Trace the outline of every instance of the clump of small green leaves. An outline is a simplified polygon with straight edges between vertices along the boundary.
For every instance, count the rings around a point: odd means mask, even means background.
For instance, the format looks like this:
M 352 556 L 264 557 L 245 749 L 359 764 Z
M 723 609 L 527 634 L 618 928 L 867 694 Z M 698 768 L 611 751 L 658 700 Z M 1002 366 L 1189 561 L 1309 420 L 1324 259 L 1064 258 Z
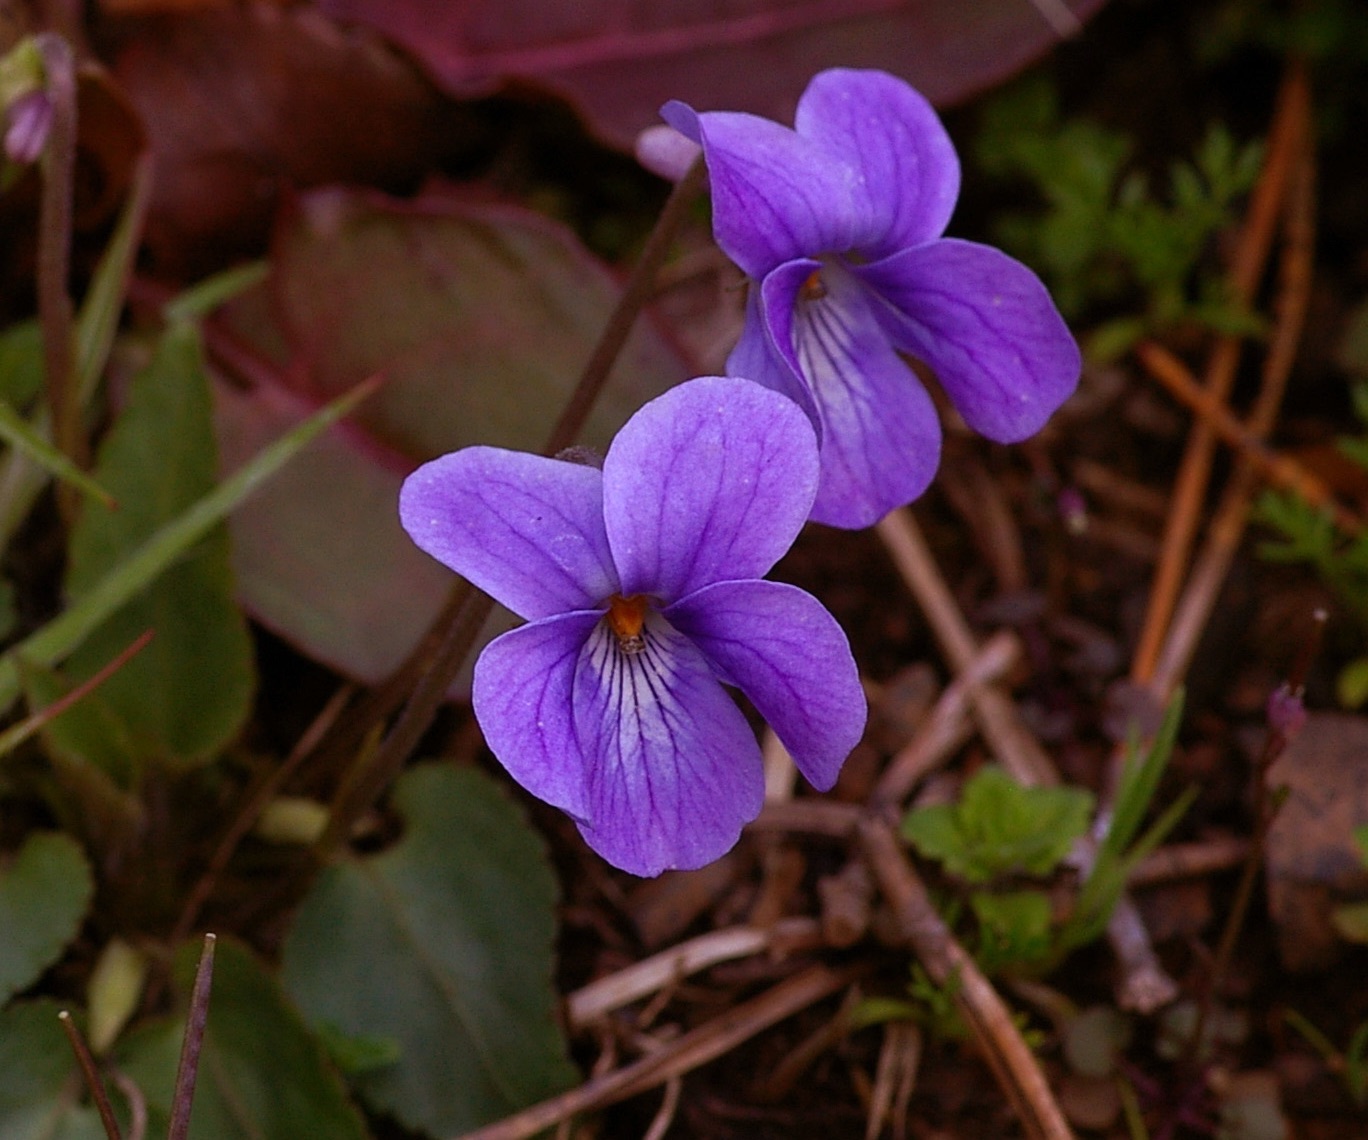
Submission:
M 1255 502 L 1253 516 L 1277 536 L 1259 545 L 1259 557 L 1272 562 L 1309 566 L 1333 592 L 1347 613 L 1363 628 L 1368 630 L 1368 533 L 1351 534 L 1337 526 L 1328 508 L 1314 506 L 1294 492 L 1269 489 Z M 1364 304 L 1351 322 L 1339 353 L 1339 364 L 1357 379 L 1350 391 L 1354 413 L 1363 429 L 1357 436 L 1342 436 L 1335 442 L 1339 452 L 1368 472 L 1368 304 Z M 1340 674 L 1338 685 L 1340 702 L 1347 707 L 1356 707 L 1368 700 L 1368 656 L 1353 660 Z
M 941 862 L 949 873 L 980 885 L 1010 874 L 1046 876 L 1053 872 L 1076 840 L 1086 832 L 1094 801 L 1089 791 L 1069 787 L 1024 787 L 997 765 L 981 768 L 965 785 L 958 803 L 927 806 L 912 810 L 903 821 L 902 833 L 925 857 Z
M 1195 790 L 1178 797 L 1142 835 L 1141 828 L 1171 755 L 1181 717 L 1182 695 L 1172 701 L 1154 743 L 1142 754 L 1134 742 L 1121 777 L 1110 828 L 1098 847 L 1065 920 L 1056 919 L 1050 895 L 1042 888 L 1020 886 L 1020 878 L 1046 879 L 1056 872 L 1074 844 L 1086 834 L 1095 803 L 1090 792 L 1075 788 L 1024 787 L 995 765 L 981 769 L 965 785 L 959 802 L 913 809 L 904 820 L 901 832 L 924 857 L 939 862 L 947 872 L 973 885 L 967 901 L 976 926 L 975 957 L 987 974 L 1048 970 L 1072 950 L 1100 937 L 1134 866 L 1170 832 L 1190 804 Z
M 975 149 L 976 161 L 990 174 L 1031 184 L 1044 204 L 1044 212 L 1010 213 L 1001 218 L 995 234 L 1004 246 L 1043 273 L 1064 315 L 1076 318 L 1093 307 L 1138 298 L 1140 310 L 1101 325 L 1089 338 L 1088 351 L 1094 359 L 1113 359 L 1141 337 L 1182 323 L 1195 323 L 1224 332 L 1257 332 L 1258 320 L 1229 296 L 1220 274 L 1203 270 L 1213 237 L 1232 222 L 1235 205 L 1257 178 L 1262 148 L 1258 143 L 1239 144 L 1221 124 L 1212 125 L 1191 159 L 1172 164 L 1163 192 L 1157 192 L 1146 175 L 1131 166 L 1135 146 L 1128 136 L 1085 118 L 1062 119 L 1056 94 L 1048 78 L 1032 77 L 995 97 L 986 107 Z

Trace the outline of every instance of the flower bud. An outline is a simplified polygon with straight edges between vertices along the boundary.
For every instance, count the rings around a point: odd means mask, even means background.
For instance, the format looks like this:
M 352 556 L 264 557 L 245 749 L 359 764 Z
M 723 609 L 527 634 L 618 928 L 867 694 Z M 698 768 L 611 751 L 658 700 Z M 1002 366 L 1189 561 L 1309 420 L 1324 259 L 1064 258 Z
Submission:
M 8 123 L 5 135 L 4 146 L 6 158 L 17 164 L 28 165 L 36 162 L 41 155 L 46 144 L 53 120 L 53 106 L 45 90 L 33 90 L 19 97 L 8 109 L 7 115 Z

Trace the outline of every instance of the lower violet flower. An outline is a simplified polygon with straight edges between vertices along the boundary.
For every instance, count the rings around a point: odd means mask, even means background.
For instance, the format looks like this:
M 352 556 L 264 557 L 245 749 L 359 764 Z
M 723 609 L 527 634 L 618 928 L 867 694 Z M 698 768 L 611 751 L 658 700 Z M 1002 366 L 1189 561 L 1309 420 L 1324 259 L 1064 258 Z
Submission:
M 677 101 L 663 107 L 665 121 L 703 149 L 711 186 L 715 236 L 722 249 L 753 279 L 744 330 L 726 368 L 790 396 L 807 411 L 821 438 L 821 483 L 812 518 L 849 529 L 863 527 L 921 494 L 939 466 L 940 426 L 930 397 L 900 352 L 926 363 L 970 427 L 1001 443 L 1031 436 L 1074 389 L 1081 369 L 1078 348 L 1040 280 L 1025 266 L 992 247 L 942 236 L 958 197 L 960 170 L 954 147 L 930 104 L 905 82 L 883 72 L 836 69 L 817 74 L 798 103 L 794 130 L 747 113 L 696 111 Z
M 644 406 L 626 423 L 597 468 L 488 447 L 471 447 L 432 461 L 411 474 L 401 491 L 400 518 L 416 544 L 528 621 L 490 643 L 476 663 L 473 691 L 474 710 L 494 755 L 529 792 L 572 815 L 589 844 L 615 866 L 640 875 L 701 866 L 727 852 L 763 805 L 763 774 L 756 736 L 723 684 L 739 688 L 774 729 L 810 783 L 828 790 L 863 730 L 867 710 L 853 659 L 842 629 L 814 597 L 792 586 L 760 580 L 792 543 L 808 516 L 818 482 L 817 446 L 809 421 L 793 402 L 746 380 L 706 377 L 688 382 Z

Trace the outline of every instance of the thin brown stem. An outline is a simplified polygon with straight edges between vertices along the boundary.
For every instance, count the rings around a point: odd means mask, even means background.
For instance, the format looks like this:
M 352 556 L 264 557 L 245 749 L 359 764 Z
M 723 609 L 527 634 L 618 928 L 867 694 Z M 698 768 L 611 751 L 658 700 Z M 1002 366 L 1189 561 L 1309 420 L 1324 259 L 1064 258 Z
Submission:
M 68 291 L 77 136 L 77 94 L 74 59 L 70 45 L 60 36 L 49 33 L 36 37 L 46 76 L 46 91 L 53 108 L 52 123 L 42 162 L 43 177 L 38 234 L 37 283 L 39 317 L 42 326 L 45 382 L 55 445 L 79 466 L 86 466 L 86 449 L 80 422 L 80 410 L 73 370 L 73 305 Z
M 1131 680 L 1145 684 L 1154 672 L 1199 524 L 1216 443 L 1216 434 L 1206 421 L 1199 421 L 1192 429 L 1171 496 L 1174 505 L 1167 518 L 1161 551 L 1145 619 L 1132 661 Z M 1239 304 L 1250 305 L 1263 272 L 1298 149 L 1309 125 L 1309 95 L 1304 71 L 1294 63 L 1283 81 L 1262 174 L 1255 189 L 1228 279 L 1232 296 Z M 1215 402 L 1223 403 L 1231 391 L 1240 357 L 1241 341 L 1228 335 L 1216 340 L 1206 367 L 1206 390 Z
M 206 1031 L 215 954 L 216 936 L 210 932 L 204 936 L 203 946 L 193 985 L 174 1088 L 167 1140 L 186 1140 L 189 1131 L 200 1056 Z
M 857 832 L 860 845 L 897 921 L 900 934 L 916 954 L 933 981 L 951 991 L 979 1047 L 1028 1135 L 1039 1140 L 1069 1140 L 1073 1135 L 1036 1058 L 1021 1035 L 1005 1003 L 943 921 L 888 823 L 872 817 L 862 818 Z
M 59 1022 L 67 1037 L 81 1069 L 89 1091 L 98 1111 L 108 1140 L 121 1140 L 121 1134 L 110 1102 L 93 1057 L 83 1037 L 68 1011 L 62 1010 L 58 1015 Z
M 843 988 L 853 980 L 853 973 L 815 964 L 757 997 L 730 1010 L 637 1061 L 495 1123 L 466 1134 L 460 1140 L 525 1140 L 579 1113 L 596 1110 L 658 1086 L 691 1071 L 724 1054 L 761 1031 Z
M 424 639 L 421 649 L 432 656 L 405 662 L 399 672 L 415 677 L 415 684 L 399 719 L 363 772 L 347 782 L 332 808 L 330 824 L 318 847 L 321 854 L 343 841 L 357 820 L 391 784 L 432 721 L 493 607 L 492 600 L 476 592 L 467 582 L 459 579 L 438 622 Z M 675 187 L 662 210 L 603 333 L 584 368 L 575 389 L 547 439 L 543 454 L 554 456 L 576 441 L 642 308 L 650 298 L 653 284 L 692 202 L 702 186 L 706 171 L 700 158 Z

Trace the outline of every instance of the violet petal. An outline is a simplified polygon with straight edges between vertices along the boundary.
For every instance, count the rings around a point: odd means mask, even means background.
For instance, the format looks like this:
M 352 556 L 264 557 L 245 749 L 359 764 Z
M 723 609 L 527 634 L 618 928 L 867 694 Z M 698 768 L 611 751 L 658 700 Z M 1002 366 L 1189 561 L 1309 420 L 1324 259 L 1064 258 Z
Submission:
M 638 875 L 653 876 L 665 870 L 697 868 L 717 859 L 735 844 L 744 825 L 758 814 L 763 800 L 762 764 L 755 736 L 737 706 L 715 678 L 702 654 L 658 613 L 648 616 L 642 651 L 627 654 L 604 623 L 596 627 L 580 655 L 574 679 L 574 714 L 580 752 L 587 764 L 589 810 L 579 829 L 588 843 L 613 865 Z
M 756 382 L 791 399 L 807 414 L 820 443 L 822 431 L 820 413 L 812 393 L 808 386 L 774 350 L 763 312 L 760 287 L 758 283 L 748 289 L 745 319 L 740 336 L 726 363 L 727 375 Z M 821 268 L 821 263 L 804 257 L 780 267 L 770 275 L 802 281 Z
M 1076 388 L 1082 362 L 1078 347 L 1041 281 L 1030 269 L 995 248 L 955 239 L 944 239 L 851 270 L 885 302 L 874 309 L 893 343 L 928 364 L 964 419 L 972 429 L 998 442 L 1015 442 L 1034 434 Z
M 859 171 L 864 220 L 850 247 L 873 259 L 940 237 L 952 215 L 960 187 L 960 166 L 953 144 L 928 100 L 901 79 L 878 70 L 831 69 L 815 75 L 798 103 L 794 129 Z M 814 246 L 806 252 L 823 252 Z
M 858 171 L 817 144 L 770 120 L 742 112 L 698 112 L 678 101 L 663 106 L 661 117 L 687 137 L 703 145 L 711 192 L 716 243 L 749 275 L 757 279 L 793 257 L 849 249 L 862 221 L 865 196 Z
M 939 462 L 941 431 L 934 405 L 919 379 L 893 351 L 859 282 L 840 266 L 824 266 L 821 275 L 822 297 L 805 298 L 801 295 L 807 284 L 793 268 L 803 263 L 796 262 L 773 273 L 762 284 L 762 308 L 773 349 L 810 388 L 822 418 L 821 482 L 811 513 L 812 520 L 854 530 L 871 525 L 890 510 L 916 499 L 931 481 Z
M 867 715 L 866 701 L 846 636 L 835 620 L 815 598 L 792 585 L 766 581 L 723 582 L 705 588 L 672 605 L 665 615 L 729 681 L 741 689 L 777 734 L 808 781 L 820 791 L 832 787 L 844 761 L 862 735 Z
M 405 529 L 419 547 L 523 618 L 533 620 L 572 610 L 596 608 L 619 589 L 602 517 L 603 474 L 594 468 L 496 448 L 470 447 L 426 463 L 407 477 L 400 494 L 400 518 Z
M 539 620 L 499 636 L 486 647 L 475 664 L 472 692 L 473 707 L 489 748 L 514 779 L 535 796 L 583 820 L 589 812 L 586 761 L 578 746 L 572 710 L 572 693 L 576 664 L 595 627 L 602 628 L 601 613 L 580 611 Z
M 792 401 L 746 380 L 706 376 L 686 382 L 641 408 L 621 430 L 606 455 L 603 472 L 605 525 L 624 594 L 649 594 L 667 603 L 714 581 L 763 576 L 787 550 L 806 520 L 818 482 L 816 439 L 806 416 Z

